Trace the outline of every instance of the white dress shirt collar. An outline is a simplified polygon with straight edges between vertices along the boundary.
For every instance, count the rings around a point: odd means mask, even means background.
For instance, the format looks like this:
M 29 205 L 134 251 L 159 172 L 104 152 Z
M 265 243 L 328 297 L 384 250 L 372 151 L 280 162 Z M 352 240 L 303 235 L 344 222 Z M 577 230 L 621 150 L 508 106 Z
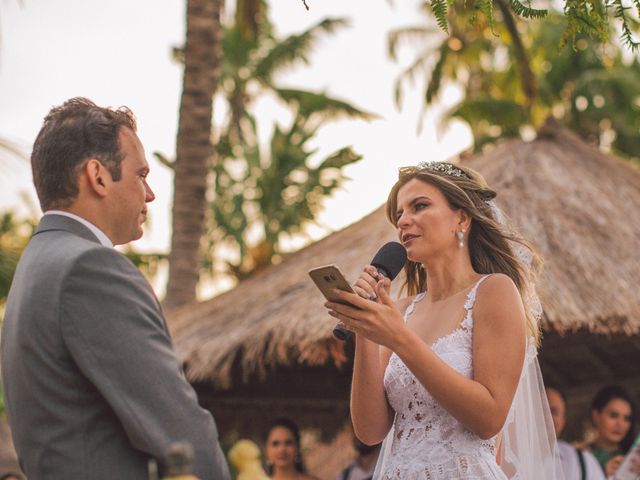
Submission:
M 105 233 L 93 224 L 85 219 L 79 216 L 69 212 L 58 210 L 50 210 L 44 213 L 44 215 L 48 215 L 52 214 L 65 216 L 73 219 L 79 222 L 88 228 L 98 239 L 102 245 L 108 247 L 113 248 L 114 246 L 110 239 L 106 235 Z

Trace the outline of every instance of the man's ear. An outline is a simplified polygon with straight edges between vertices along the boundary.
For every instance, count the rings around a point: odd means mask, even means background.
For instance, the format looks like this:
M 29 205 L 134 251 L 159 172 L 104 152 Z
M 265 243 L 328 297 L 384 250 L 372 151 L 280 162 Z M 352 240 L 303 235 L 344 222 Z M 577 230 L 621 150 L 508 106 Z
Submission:
M 92 158 L 86 162 L 82 169 L 82 173 L 85 177 L 90 190 L 98 196 L 103 197 L 107 195 L 107 186 L 111 181 L 111 177 L 108 171 L 100 161 Z

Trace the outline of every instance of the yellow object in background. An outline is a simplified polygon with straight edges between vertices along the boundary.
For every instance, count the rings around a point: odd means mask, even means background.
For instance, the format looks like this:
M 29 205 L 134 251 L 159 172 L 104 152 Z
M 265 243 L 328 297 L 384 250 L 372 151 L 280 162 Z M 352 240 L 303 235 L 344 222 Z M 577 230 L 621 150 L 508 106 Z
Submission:
M 269 478 L 263 469 L 260 461 L 261 453 L 259 448 L 256 443 L 250 440 L 241 439 L 229 450 L 228 455 L 229 460 L 233 465 L 238 473 L 237 480 L 269 480 Z

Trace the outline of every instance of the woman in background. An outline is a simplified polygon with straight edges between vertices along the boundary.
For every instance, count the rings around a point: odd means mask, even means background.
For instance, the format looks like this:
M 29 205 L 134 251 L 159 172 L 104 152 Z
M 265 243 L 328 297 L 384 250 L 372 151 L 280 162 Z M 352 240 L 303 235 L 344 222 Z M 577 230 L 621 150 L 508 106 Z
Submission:
M 307 474 L 300 451 L 300 433 L 296 424 L 291 420 L 287 418 L 280 418 L 273 422 L 267 434 L 265 447 L 266 469 L 267 473 L 272 480 L 317 480 L 316 477 Z
M 597 432 L 597 438 L 593 443 L 589 444 L 588 448 L 598 461 L 604 472 L 608 476 L 614 475 L 618 469 L 625 455 L 629 450 L 636 435 L 637 410 L 630 394 L 623 388 L 617 385 L 610 385 L 600 389 L 592 400 L 591 411 L 592 420 Z

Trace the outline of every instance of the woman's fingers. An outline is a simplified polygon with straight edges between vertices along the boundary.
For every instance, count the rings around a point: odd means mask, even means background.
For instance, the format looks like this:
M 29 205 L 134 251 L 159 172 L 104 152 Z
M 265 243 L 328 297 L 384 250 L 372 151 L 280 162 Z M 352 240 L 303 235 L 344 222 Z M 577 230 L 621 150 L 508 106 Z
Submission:
M 390 295 L 390 287 L 391 281 L 382 275 L 381 280 L 377 282 L 375 289 L 376 294 L 382 303 L 388 306 L 393 306 L 394 302 Z
M 364 269 L 359 278 L 354 285 L 354 289 L 356 292 L 365 298 L 372 299 L 376 298 L 375 290 L 375 286 L 379 275 L 377 271 L 374 266 L 366 265 Z M 366 296 L 361 294 L 366 291 Z M 357 289 L 355 287 L 359 288 Z
M 361 297 L 367 299 L 374 299 L 375 297 L 375 293 L 372 289 L 370 290 L 363 288 L 356 282 L 357 283 L 353 285 L 353 290 Z

